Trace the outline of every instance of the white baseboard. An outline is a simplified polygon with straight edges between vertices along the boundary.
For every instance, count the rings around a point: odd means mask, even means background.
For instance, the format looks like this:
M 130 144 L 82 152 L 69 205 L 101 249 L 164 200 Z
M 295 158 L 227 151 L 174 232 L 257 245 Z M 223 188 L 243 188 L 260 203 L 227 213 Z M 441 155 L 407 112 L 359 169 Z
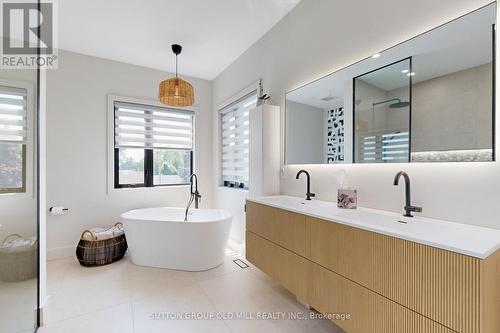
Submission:
M 76 245 L 72 245 L 74 246 L 60 247 L 51 249 L 47 249 L 47 261 L 75 257 Z

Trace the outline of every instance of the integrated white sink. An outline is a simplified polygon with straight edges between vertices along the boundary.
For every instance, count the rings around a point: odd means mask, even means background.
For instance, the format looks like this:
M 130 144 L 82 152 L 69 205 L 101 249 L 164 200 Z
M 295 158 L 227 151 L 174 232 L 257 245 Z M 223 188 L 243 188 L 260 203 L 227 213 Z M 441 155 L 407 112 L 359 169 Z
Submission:
M 302 198 L 290 196 L 274 196 L 270 197 L 253 198 L 248 200 L 259 203 L 330 221 L 403 239 L 483 259 L 490 255 L 500 247 L 500 230 L 434 219 L 419 217 L 408 218 L 396 213 L 373 209 L 359 208 L 354 210 L 340 209 L 336 207 L 336 203 L 317 200 L 308 201 Z

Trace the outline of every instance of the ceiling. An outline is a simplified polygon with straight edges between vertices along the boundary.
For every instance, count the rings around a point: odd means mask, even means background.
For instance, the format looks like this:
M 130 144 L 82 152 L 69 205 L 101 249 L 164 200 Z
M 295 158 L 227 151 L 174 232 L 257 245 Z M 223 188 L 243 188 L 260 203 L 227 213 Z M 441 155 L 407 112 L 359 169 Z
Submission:
M 301 0 L 119 0 L 65 0 L 58 2 L 59 9 L 59 47 L 66 50 L 167 71 L 175 73 L 175 58 L 169 45 L 176 43 L 183 45 L 183 51 L 179 58 L 179 74 L 212 80 L 297 5 Z
M 491 62 L 492 56 L 492 25 L 495 21 L 496 15 L 495 5 L 489 5 L 431 31 L 382 52 L 378 58 L 370 57 L 288 93 L 286 97 L 289 100 L 323 109 L 330 109 L 343 105 L 346 86 L 349 86 L 353 78 L 402 60 L 408 57 L 412 56 L 412 70 L 415 74 L 412 78 L 413 84 Z M 408 77 L 400 71 L 405 63 L 399 63 L 390 71 L 382 70 L 363 76 L 362 80 L 386 91 L 390 91 L 408 85 Z M 325 96 L 336 97 L 327 101 L 323 100 Z M 399 69 L 399 79 L 396 75 Z

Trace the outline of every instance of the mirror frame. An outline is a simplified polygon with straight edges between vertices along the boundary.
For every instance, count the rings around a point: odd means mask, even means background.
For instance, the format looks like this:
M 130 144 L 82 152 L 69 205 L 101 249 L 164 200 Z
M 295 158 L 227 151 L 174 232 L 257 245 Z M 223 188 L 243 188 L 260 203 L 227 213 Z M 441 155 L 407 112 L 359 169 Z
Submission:
M 413 56 L 409 56 L 390 63 L 378 68 L 369 71 L 361 74 L 352 78 L 352 91 L 353 89 L 352 98 L 352 103 L 353 107 L 352 118 L 352 161 L 349 163 L 336 163 L 339 164 L 380 164 L 378 163 L 363 163 L 355 161 L 356 154 L 356 132 L 355 128 L 356 122 L 355 102 L 356 98 L 356 79 L 366 75 L 386 68 L 407 60 L 409 61 L 409 69 L 411 73 L 413 70 Z M 413 77 L 409 75 L 409 102 L 410 100 L 408 117 L 409 117 L 408 123 L 409 129 L 410 134 L 408 140 L 408 162 L 400 162 L 396 164 L 411 163 L 411 152 L 412 142 L 411 138 L 412 112 L 412 83 Z

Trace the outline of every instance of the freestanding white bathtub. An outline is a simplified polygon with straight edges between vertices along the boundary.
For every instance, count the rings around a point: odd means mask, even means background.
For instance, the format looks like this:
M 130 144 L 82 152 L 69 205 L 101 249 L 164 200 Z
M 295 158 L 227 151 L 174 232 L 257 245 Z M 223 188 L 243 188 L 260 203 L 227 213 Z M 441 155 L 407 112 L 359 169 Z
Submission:
M 233 215 L 223 210 L 213 209 L 190 209 L 188 217 L 188 222 L 184 221 L 185 209 L 177 208 L 163 207 L 159 208 L 148 208 L 129 211 L 121 215 L 128 244 L 130 258 L 135 265 L 147 266 L 192 271 L 203 271 L 217 266 L 223 263 Z

